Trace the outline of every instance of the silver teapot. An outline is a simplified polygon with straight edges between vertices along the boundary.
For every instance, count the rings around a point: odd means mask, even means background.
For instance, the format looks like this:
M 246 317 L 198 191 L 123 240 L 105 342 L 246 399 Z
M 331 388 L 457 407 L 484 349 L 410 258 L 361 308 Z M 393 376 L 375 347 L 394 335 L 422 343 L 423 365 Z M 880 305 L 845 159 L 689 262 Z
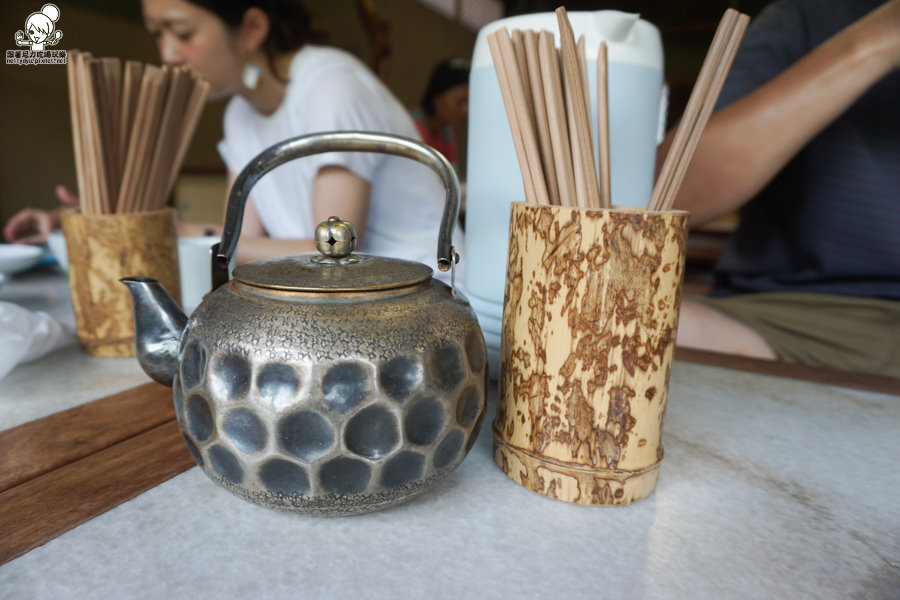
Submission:
M 484 416 L 487 369 L 484 338 L 469 303 L 454 288 L 432 278 L 432 269 L 416 262 L 352 253 L 356 235 L 351 224 L 334 218 L 316 228 L 318 255 L 301 255 L 257 261 L 237 267 L 229 281 L 228 265 L 237 245 L 245 201 L 255 183 L 268 171 L 294 158 L 327 151 L 370 151 L 409 157 L 430 166 L 442 178 L 447 196 L 438 239 L 438 265 L 446 271 L 459 259 L 450 242 L 459 206 L 459 185 L 453 169 L 439 152 L 402 137 L 356 132 L 336 132 L 290 139 L 259 154 L 237 178 L 230 193 L 222 242 L 212 247 L 213 289 L 188 319 L 158 282 L 145 277 L 125 278 L 134 306 L 137 356 L 142 367 L 154 380 L 173 387 L 177 421 L 191 455 L 213 481 L 242 498 L 272 508 L 324 515 L 364 513 L 391 506 L 417 495 L 451 472 L 464 458 L 476 438 Z

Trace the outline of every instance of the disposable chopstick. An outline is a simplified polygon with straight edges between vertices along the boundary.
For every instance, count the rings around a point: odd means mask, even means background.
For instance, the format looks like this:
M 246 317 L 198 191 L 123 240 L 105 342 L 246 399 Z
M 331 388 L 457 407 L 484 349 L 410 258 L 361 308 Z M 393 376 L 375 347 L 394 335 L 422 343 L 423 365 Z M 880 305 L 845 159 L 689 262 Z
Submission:
M 67 63 L 67 75 L 71 122 L 72 122 L 73 143 L 75 158 L 78 192 L 81 198 L 85 198 L 87 192 L 85 179 L 84 152 L 82 136 L 82 121 L 80 117 L 80 96 L 77 82 L 76 65 L 80 52 L 73 50 L 69 52 L 69 59 Z
M 590 137 L 591 128 L 583 91 L 581 71 L 574 35 L 564 7 L 559 7 L 556 11 L 559 26 L 563 68 L 563 77 L 567 98 L 571 98 L 572 121 L 574 125 L 574 131 L 570 128 L 576 177 L 576 196 L 581 207 L 598 206 L 599 188 L 595 174 L 592 144 Z
M 503 27 L 488 36 L 488 41 L 510 124 L 525 185 L 526 202 L 537 204 L 548 204 L 549 200 L 538 153 L 536 137 L 532 125 L 527 116 L 522 80 L 518 71 L 515 55 L 508 31 Z
M 718 64 L 703 102 L 698 116 L 678 163 L 666 194 L 662 201 L 661 210 L 670 210 L 676 198 L 686 173 L 709 119 L 712 114 L 730 68 L 750 19 L 747 15 L 741 14 L 737 16 L 734 28 L 727 42 L 722 59 Z
M 597 63 L 597 119 L 598 141 L 598 167 L 600 208 L 611 208 L 610 172 L 610 154 L 608 90 L 608 58 L 607 45 L 605 41 L 601 41 L 598 48 Z
M 179 129 L 181 133 L 170 169 L 165 195 L 168 196 L 174 188 L 178 173 L 203 110 L 209 90 L 209 83 L 191 74 L 192 84 L 185 110 Z
M 529 30 L 524 32 L 524 42 L 533 109 L 533 113 L 539 142 L 541 162 L 544 172 L 548 195 L 550 203 L 554 205 L 560 205 L 560 197 L 551 139 L 548 112 L 548 103 L 545 94 L 538 50 L 538 35 L 535 31 Z
M 566 119 L 565 103 L 558 54 L 555 44 L 553 34 L 548 31 L 541 31 L 538 35 L 538 53 L 545 99 L 547 106 L 548 123 L 560 202 L 564 206 L 574 206 L 576 203 L 574 174 L 572 166 L 573 162 Z
M 677 169 L 677 164 L 683 155 L 691 131 L 696 124 L 700 109 L 709 89 L 716 66 L 722 59 L 727 42 L 733 31 L 739 13 L 733 9 L 727 9 L 721 19 L 714 36 L 713 41 L 701 67 L 700 72 L 693 88 L 683 115 L 663 164 L 652 193 L 650 205 L 651 209 L 658 210 L 664 205 Z

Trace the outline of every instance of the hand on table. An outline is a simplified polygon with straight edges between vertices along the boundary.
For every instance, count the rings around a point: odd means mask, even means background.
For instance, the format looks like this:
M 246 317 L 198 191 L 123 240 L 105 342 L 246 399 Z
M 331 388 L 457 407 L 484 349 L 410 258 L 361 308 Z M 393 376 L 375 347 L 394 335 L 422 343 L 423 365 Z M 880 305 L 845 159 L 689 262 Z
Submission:
M 6 240 L 13 243 L 30 244 L 38 245 L 46 243 L 47 234 L 60 226 L 59 209 L 50 211 L 33 208 L 27 208 L 18 212 L 8 221 L 3 231 Z M 76 207 L 80 204 L 78 197 L 62 184 L 55 187 L 55 194 L 64 207 Z

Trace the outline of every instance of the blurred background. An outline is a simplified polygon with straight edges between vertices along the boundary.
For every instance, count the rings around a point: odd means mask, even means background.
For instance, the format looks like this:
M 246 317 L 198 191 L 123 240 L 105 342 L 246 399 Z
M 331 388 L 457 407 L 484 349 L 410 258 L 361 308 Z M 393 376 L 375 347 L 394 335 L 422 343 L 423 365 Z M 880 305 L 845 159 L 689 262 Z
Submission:
M 731 6 L 753 16 L 766 4 L 766 0 L 639 0 L 554 2 L 543 0 L 306 0 L 318 42 L 349 50 L 373 68 L 410 110 L 417 105 L 434 64 L 450 56 L 471 57 L 477 31 L 484 23 L 515 14 L 550 11 L 561 5 L 570 11 L 613 9 L 639 13 L 659 28 L 664 42 L 667 82 L 670 87 L 669 123 L 673 123 L 681 113 L 723 10 Z M 0 220 L 5 223 L 10 216 L 25 206 L 56 207 L 53 186 L 59 182 L 76 189 L 65 65 L 5 65 L 0 63 Z M 55 0 L 61 14 L 56 27 L 65 34 L 56 49 L 89 51 L 96 56 L 110 56 L 156 64 L 160 61 L 154 44 L 143 28 L 139 0 Z M 214 147 L 221 136 L 223 101 L 208 105 L 191 146 L 173 199 L 183 220 L 221 220 L 225 196 L 224 167 Z M 0 23 L 0 46 L 4 51 L 17 49 L 14 36 L 32 12 L 39 11 L 45 0 L 4 0 Z M 466 130 L 458 130 L 460 176 L 465 177 Z

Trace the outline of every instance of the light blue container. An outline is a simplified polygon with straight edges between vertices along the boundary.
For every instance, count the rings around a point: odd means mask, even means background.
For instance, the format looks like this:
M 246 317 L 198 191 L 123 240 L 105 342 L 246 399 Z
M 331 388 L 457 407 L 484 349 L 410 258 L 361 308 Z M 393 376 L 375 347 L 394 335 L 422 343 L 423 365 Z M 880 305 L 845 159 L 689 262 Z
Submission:
M 467 261 L 464 289 L 477 313 L 488 346 L 492 375 L 497 376 L 508 236 L 510 202 L 524 201 L 524 187 L 499 86 L 487 42 L 487 35 L 500 28 L 551 31 L 559 44 L 556 13 L 538 13 L 508 18 L 486 25 L 478 34 L 473 55 L 470 79 L 465 254 Z M 615 11 L 572 12 L 568 15 L 576 37 L 585 35 L 595 154 L 597 146 L 596 117 L 596 58 L 600 40 L 608 44 L 608 89 L 610 124 L 610 184 L 613 205 L 648 206 L 653 184 L 656 148 L 664 129 L 666 103 L 663 82 L 663 53 L 660 35 L 656 27 L 632 14 Z

